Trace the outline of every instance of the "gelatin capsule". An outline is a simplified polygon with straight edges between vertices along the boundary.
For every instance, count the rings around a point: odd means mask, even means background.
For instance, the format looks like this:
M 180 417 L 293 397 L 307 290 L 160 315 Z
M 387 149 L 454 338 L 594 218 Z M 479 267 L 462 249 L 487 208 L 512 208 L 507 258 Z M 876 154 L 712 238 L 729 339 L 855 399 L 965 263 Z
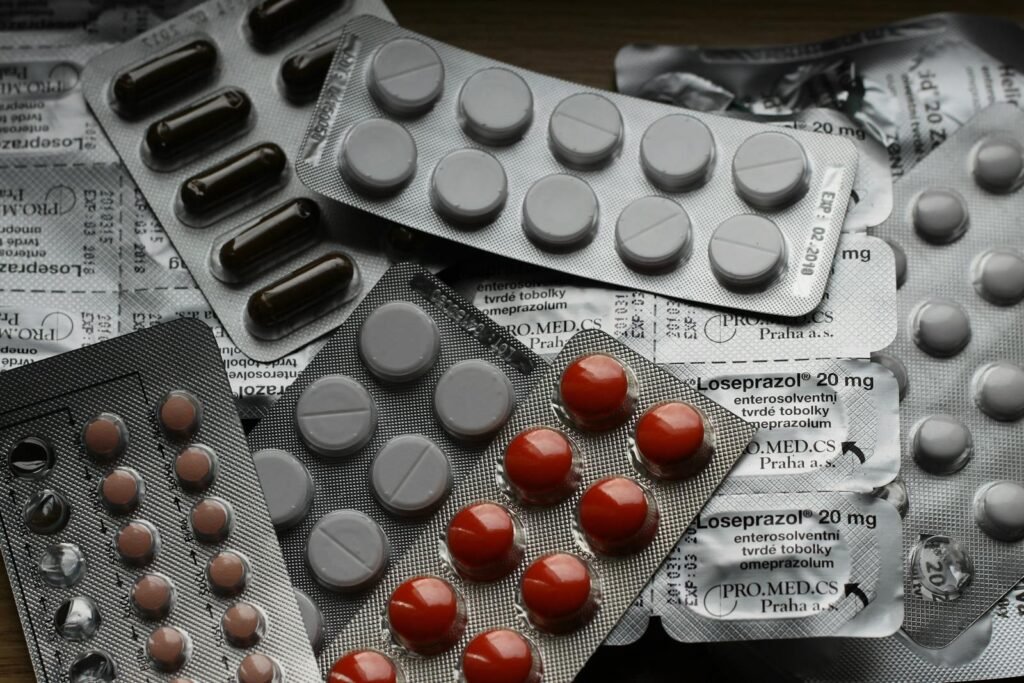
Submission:
M 273 330 L 298 319 L 305 313 L 314 310 L 334 300 L 344 300 L 351 289 L 356 276 L 355 264 L 344 254 L 333 252 L 311 262 L 279 280 L 256 292 L 250 297 L 247 307 L 248 320 L 256 328 L 262 330 Z
M 122 73 L 115 79 L 112 89 L 117 104 L 127 112 L 133 114 L 143 113 L 159 101 L 170 97 L 210 77 L 217 63 L 217 51 L 213 44 L 206 40 L 196 40 L 154 58 Z
M 303 49 L 291 55 L 283 62 L 280 73 L 285 92 L 289 99 L 299 102 L 311 100 L 316 98 L 328 74 L 339 39 L 335 36 L 327 40 Z
M 280 147 L 273 143 L 264 143 L 240 153 L 186 180 L 180 189 L 180 198 L 186 210 L 195 215 L 205 214 L 247 194 L 257 192 L 277 182 L 286 167 L 287 159 Z
M 248 16 L 248 24 L 251 34 L 252 41 L 258 48 L 270 48 L 289 35 L 307 27 L 333 11 L 340 5 L 336 0 L 265 0 L 252 8 Z
M 232 88 L 218 94 L 205 98 L 152 123 L 147 130 L 145 138 L 148 151 L 154 159 L 164 162 L 172 161 L 200 148 L 206 147 L 218 140 L 222 140 L 245 126 L 252 112 L 252 102 L 244 92 L 236 88 Z
M 262 265 L 283 254 L 293 253 L 303 246 L 315 241 L 320 230 L 321 212 L 316 202 L 307 198 L 298 198 L 276 208 L 252 222 L 236 235 L 224 243 L 218 251 L 219 264 L 226 277 L 234 280 L 243 278 L 253 273 Z

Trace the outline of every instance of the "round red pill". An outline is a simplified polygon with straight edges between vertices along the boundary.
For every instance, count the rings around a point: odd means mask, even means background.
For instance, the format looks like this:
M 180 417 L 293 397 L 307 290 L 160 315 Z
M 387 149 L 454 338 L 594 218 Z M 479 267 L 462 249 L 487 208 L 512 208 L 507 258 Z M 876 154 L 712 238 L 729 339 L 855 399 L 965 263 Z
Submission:
M 531 621 L 538 629 L 553 633 L 561 633 L 576 629 L 588 622 L 597 610 L 597 590 L 587 566 L 581 559 L 569 554 L 557 553 L 543 556 L 534 561 L 524 572 L 521 587 L 523 603 Z
M 398 586 L 388 600 L 388 618 L 391 632 L 399 643 L 408 649 L 422 655 L 430 655 L 442 652 L 456 643 L 464 631 L 467 619 L 462 599 L 448 582 L 433 576 L 418 576 L 407 580 Z
M 653 475 L 664 478 L 681 478 L 695 475 L 706 465 L 711 456 L 711 448 L 703 448 L 705 431 L 703 415 L 690 404 L 679 402 L 667 402 L 655 406 L 646 411 L 638 420 L 635 432 L 635 443 L 640 460 Z
M 477 581 L 493 581 L 510 573 L 521 560 L 523 551 L 514 520 L 508 510 L 497 504 L 489 502 L 480 502 L 468 505 L 454 515 L 447 529 L 447 546 L 455 569 L 466 578 Z
M 623 364 L 611 356 L 604 354 L 591 354 L 579 358 L 571 363 L 563 372 L 560 379 L 559 388 L 561 402 L 569 418 L 581 428 L 591 430 L 609 429 L 623 422 L 632 411 L 635 398 L 628 371 Z
M 538 683 L 541 679 L 542 666 L 539 657 L 535 656 L 534 648 L 528 640 L 515 631 L 504 629 L 496 629 L 481 633 L 473 638 L 466 647 L 462 657 L 462 670 L 465 683 Z
M 580 477 L 578 459 L 573 445 L 566 435 L 552 428 L 538 427 L 520 432 L 510 441 L 506 449 L 503 463 L 506 478 L 518 497 L 528 504 L 543 505 L 552 504 L 569 496 L 579 484 Z
M 390 658 L 374 650 L 351 651 L 335 661 L 331 668 L 328 676 L 327 683 L 400 683 L 401 679 L 397 668 Z
M 584 492 L 579 502 L 579 522 L 586 540 L 595 551 L 607 555 L 623 555 L 636 552 L 647 546 L 657 532 L 659 515 L 656 505 L 645 489 L 634 481 L 624 477 L 612 477 L 597 481 Z

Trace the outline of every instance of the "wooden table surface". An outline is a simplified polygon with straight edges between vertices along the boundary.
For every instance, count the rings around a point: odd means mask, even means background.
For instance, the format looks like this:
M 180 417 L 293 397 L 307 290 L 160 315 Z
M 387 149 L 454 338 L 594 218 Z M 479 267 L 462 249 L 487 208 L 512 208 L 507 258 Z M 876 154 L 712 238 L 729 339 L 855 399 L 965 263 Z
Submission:
M 629 42 L 655 42 L 718 45 L 768 44 L 819 40 L 896 20 L 942 10 L 1002 15 L 1024 23 L 1024 4 L 1018 0 L 947 0 L 942 4 L 931 0 L 810 0 L 806 2 L 749 0 L 597 0 L 583 1 L 561 0 L 385 0 L 402 25 L 448 43 L 519 66 L 600 88 L 613 88 L 613 59 L 620 46 Z M 5 573 L 0 580 L 0 683 L 31 681 L 33 676 Z

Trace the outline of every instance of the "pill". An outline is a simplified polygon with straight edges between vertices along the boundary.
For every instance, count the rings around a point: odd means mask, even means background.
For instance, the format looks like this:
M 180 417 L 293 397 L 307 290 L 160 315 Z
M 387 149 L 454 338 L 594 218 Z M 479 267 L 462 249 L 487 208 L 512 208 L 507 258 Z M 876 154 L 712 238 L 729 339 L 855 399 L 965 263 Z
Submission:
M 605 97 L 592 93 L 577 93 L 562 100 L 555 108 L 549 120 L 549 141 L 553 152 L 562 162 L 575 167 L 593 167 L 607 162 L 620 148 L 623 137 L 623 122 L 618 108 Z
M 227 502 L 216 498 L 206 498 L 197 502 L 190 511 L 190 518 L 192 529 L 197 539 L 206 543 L 217 543 L 226 539 L 230 532 L 233 521 L 232 510 Z
M 993 419 L 1004 421 L 1015 421 L 1024 418 L 1024 368 L 1015 363 L 1007 361 L 997 361 L 984 366 L 976 373 L 973 381 L 975 400 L 980 410 Z
M 702 185 L 708 180 L 713 169 L 716 155 L 715 141 L 707 125 L 694 117 L 682 114 L 671 114 L 656 121 L 647 128 L 641 140 L 640 159 L 642 167 L 649 180 L 660 189 L 670 193 L 693 189 Z
M 293 527 L 305 517 L 313 503 L 315 491 L 313 480 L 304 465 L 290 453 L 279 449 L 269 448 L 253 453 L 253 459 L 271 520 L 276 530 L 284 531 Z
M 541 505 L 551 505 L 568 497 L 579 486 L 581 465 L 578 452 L 571 440 L 560 431 L 546 427 L 538 427 L 521 431 L 511 440 L 506 448 L 503 461 L 503 471 L 508 483 L 518 497 L 528 504 Z
M 979 187 L 995 193 L 1007 193 L 1018 189 L 1024 176 L 1024 150 L 1017 141 L 1007 138 L 986 138 L 976 148 L 973 160 L 973 176 Z
M 950 601 L 959 599 L 972 582 L 974 573 L 974 563 L 969 553 L 960 542 L 945 536 L 931 536 L 921 540 L 914 549 L 911 560 L 914 583 L 919 584 L 923 595 L 939 601 Z
M 243 658 L 236 672 L 237 683 L 279 683 L 283 680 L 281 669 L 273 659 L 261 653 L 252 653 Z
M 787 249 L 783 235 L 775 223 L 767 218 L 751 214 L 740 214 L 725 220 L 714 231 L 709 242 L 708 253 L 713 273 L 722 285 L 730 288 L 742 290 L 762 289 L 777 279 L 785 269 Z
M 559 382 L 559 400 L 568 418 L 580 428 L 590 430 L 601 430 L 613 428 L 625 421 L 633 411 L 636 399 L 635 379 L 621 362 L 607 354 L 597 353 L 580 357 L 571 362 L 562 373 Z
M 566 174 L 553 174 L 536 181 L 527 192 L 523 205 L 523 228 L 528 238 L 540 248 L 552 251 L 566 251 L 581 248 L 591 241 L 598 230 L 599 216 L 599 207 L 597 198 L 590 186 L 582 179 Z
M 458 641 L 465 629 L 467 618 L 463 599 L 447 581 L 435 576 L 418 576 L 409 579 L 400 584 L 389 597 L 387 605 L 387 617 L 390 631 L 398 643 L 412 652 L 422 655 L 432 655 L 445 651 Z
M 26 503 L 23 510 L 23 520 L 29 530 L 36 534 L 49 535 L 58 533 L 66 526 L 71 512 L 70 502 L 58 491 L 50 489 L 43 489 L 33 494 Z
M 402 383 L 417 379 L 432 369 L 440 350 L 440 333 L 436 323 L 422 308 L 409 302 L 393 301 L 379 306 L 366 318 L 361 327 L 358 342 L 359 353 L 363 362 L 373 375 L 385 382 Z
M 990 302 L 999 305 L 1013 305 L 1024 299 L 1024 254 L 1016 250 L 999 248 L 986 251 L 977 258 L 972 265 L 972 280 L 978 294 Z
M 657 533 L 659 517 L 659 512 L 653 496 L 636 482 L 626 477 L 608 477 L 600 480 L 588 487 L 581 497 L 578 511 L 580 527 L 587 542 L 598 553 L 614 556 L 621 556 L 639 552 L 648 545 Z
M 693 406 L 684 402 L 669 401 L 652 407 L 642 414 L 637 423 L 634 435 L 637 454 L 647 470 L 657 477 L 675 479 L 695 476 L 706 466 L 712 455 L 713 447 L 704 440 L 709 435 L 705 428 L 705 416 Z
M 270 336 L 280 333 L 300 323 L 304 318 L 332 308 L 349 299 L 358 289 L 358 273 L 355 263 L 346 255 L 340 252 L 332 252 L 310 262 L 253 294 L 248 301 L 246 309 L 247 322 L 255 333 Z
M 364 513 L 354 510 L 336 510 L 325 515 L 316 522 L 307 540 L 307 561 L 316 580 L 327 589 L 342 592 L 356 592 L 368 588 L 378 580 L 387 566 L 390 552 L 387 539 L 379 525 Z
M 248 583 L 249 569 L 247 561 L 238 553 L 231 551 L 222 551 L 211 557 L 207 564 L 206 575 L 211 591 L 220 596 L 229 597 L 235 596 L 243 592 Z
M 380 47 L 372 58 L 368 78 L 368 90 L 382 109 L 396 116 L 413 116 L 421 114 L 430 109 L 442 93 L 445 73 L 441 59 L 433 49 L 422 41 L 411 38 L 397 38 L 389 41 Z
M 469 442 L 486 440 L 503 426 L 513 411 L 516 401 L 514 388 L 510 380 L 499 368 L 484 360 L 468 359 L 451 366 L 438 380 L 434 394 L 434 411 L 441 425 L 454 438 Z
M 111 413 L 102 413 L 88 421 L 82 431 L 82 442 L 88 455 L 100 463 L 108 463 L 114 461 L 124 453 L 128 445 L 128 429 L 121 418 Z
M 911 430 L 912 453 L 915 461 L 922 469 L 933 474 L 942 475 L 954 473 L 966 466 L 973 453 L 973 439 L 969 428 L 957 418 L 949 415 L 933 415 L 919 421 Z
M 901 288 L 906 281 L 907 275 L 907 267 L 908 263 L 906 254 L 902 247 L 896 242 L 890 239 L 882 238 L 892 250 L 894 257 L 896 284 L 897 289 Z
M 266 627 L 265 617 L 257 607 L 245 602 L 238 602 L 228 608 L 224 613 L 221 620 L 221 624 L 225 639 L 230 645 L 239 648 L 248 648 L 257 644 L 263 637 Z
M 287 157 L 280 147 L 273 143 L 262 143 L 232 156 L 186 179 L 180 189 L 179 196 L 186 211 L 193 215 L 202 216 L 249 195 L 254 195 L 274 185 L 279 181 L 287 166 Z
M 950 357 L 956 355 L 967 346 L 971 337 L 971 326 L 965 310 L 959 304 L 949 301 L 931 300 L 918 305 L 912 315 L 911 328 L 914 341 L 924 352 L 936 357 Z
M 113 659 L 105 653 L 97 651 L 89 651 L 77 657 L 68 670 L 69 683 L 112 683 L 117 678 L 117 670 Z
M 143 480 L 135 470 L 128 468 L 116 468 L 106 475 L 101 482 L 100 487 L 101 499 L 106 508 L 115 514 L 125 514 L 137 508 L 144 490 Z
M 339 168 L 343 179 L 357 191 L 370 196 L 385 196 L 394 194 L 406 186 L 415 173 L 417 164 L 417 149 L 415 141 L 404 127 L 394 122 L 383 119 L 369 119 L 358 123 L 349 130 L 343 141 Z
M 789 135 L 781 132 L 764 132 L 747 138 L 735 153 L 732 170 L 734 184 L 738 194 L 752 206 L 767 210 L 777 209 L 793 204 L 805 195 L 809 187 L 810 165 L 803 146 Z
M 206 490 L 212 483 L 216 474 L 216 460 L 214 452 L 208 447 L 201 445 L 192 445 L 180 452 L 175 460 L 175 474 L 182 488 L 189 492 L 196 493 Z
M 1024 486 L 1014 481 L 998 481 L 987 483 L 978 489 L 973 500 L 975 521 L 986 534 L 999 541 L 1014 542 L 1024 539 Z
M 76 585 L 85 574 L 87 563 L 86 557 L 77 545 L 69 543 L 49 544 L 44 550 L 38 564 L 40 576 L 44 583 L 50 586 L 60 588 L 67 588 Z
M 879 364 L 888 369 L 894 376 L 898 384 L 899 400 L 901 401 L 906 397 L 909 386 L 909 376 L 906 367 L 901 360 L 892 355 L 880 352 L 875 352 L 871 354 L 871 361 Z
M 324 628 L 325 628 L 323 616 L 319 609 L 308 595 L 298 589 L 294 589 L 295 597 L 307 636 L 314 654 L 318 654 L 323 644 Z
M 438 214 L 447 220 L 461 225 L 474 226 L 484 225 L 493 221 L 504 207 L 508 194 L 508 182 L 504 169 L 499 161 L 489 153 L 476 149 L 460 149 L 448 153 L 437 163 L 431 178 L 430 194 L 432 206 Z
M 956 191 L 950 189 L 938 188 L 924 191 L 914 201 L 912 212 L 912 221 L 917 234 L 926 241 L 935 244 L 945 244 L 953 242 L 962 236 L 968 227 L 969 218 L 966 203 Z
M 522 559 L 523 553 L 522 533 L 518 528 L 511 514 L 506 508 L 491 502 L 478 502 L 463 507 L 452 518 L 446 530 L 446 545 L 453 566 L 462 577 L 475 581 L 494 581 L 510 573 Z
M 306 198 L 296 198 L 276 207 L 243 227 L 238 233 L 223 243 L 218 251 L 218 265 L 228 280 L 240 280 L 252 276 L 264 266 L 285 255 L 294 253 L 315 242 L 321 233 L 321 213 L 318 203 Z
M 172 626 L 162 626 L 155 629 L 147 639 L 146 648 L 147 654 L 154 667 L 161 671 L 168 672 L 175 672 L 182 668 L 191 653 L 191 639 L 183 630 Z
M 196 40 L 166 52 L 117 76 L 113 83 L 112 92 L 118 106 L 129 114 L 140 114 L 153 107 L 160 102 L 193 87 L 211 77 L 216 66 L 218 57 L 216 48 L 208 40 Z
M 597 609 L 598 593 L 596 583 L 586 563 L 578 557 L 565 553 L 554 553 L 540 557 L 528 566 L 523 575 L 521 585 L 521 598 L 529 619 L 537 629 L 550 633 L 563 633 L 577 629 L 590 621 Z
M 31 479 L 44 477 L 54 467 L 56 460 L 56 453 L 51 443 L 43 437 L 27 436 L 17 441 L 8 453 L 7 459 L 8 469 L 16 478 Z
M 391 659 L 379 652 L 372 650 L 360 650 L 347 653 L 334 662 L 331 668 L 326 683 L 402 683 L 405 679 L 399 676 L 398 669 Z
M 452 486 L 452 474 L 448 457 L 432 440 L 417 434 L 395 436 L 383 446 L 374 458 L 370 473 L 370 482 L 374 495 L 383 507 L 393 514 L 401 516 L 420 516 L 435 510 L 444 500 Z
M 201 424 L 202 416 L 202 408 L 198 399 L 188 392 L 181 390 L 173 390 L 164 397 L 158 409 L 158 419 L 165 433 L 172 438 L 180 440 L 188 440 L 197 432 Z
M 905 518 L 909 509 L 909 495 L 907 487 L 904 481 L 900 477 L 896 477 L 893 481 L 886 485 L 873 490 L 872 495 L 880 499 L 889 501 L 895 507 L 902 518 Z
M 617 253 L 627 266 L 640 271 L 661 271 L 673 268 L 689 253 L 692 235 L 690 218 L 678 203 L 664 197 L 650 196 L 636 199 L 623 209 L 616 224 L 615 235 Z
M 461 661 L 462 675 L 465 683 L 539 683 L 542 675 L 542 663 L 532 644 L 518 632 L 506 629 L 492 629 L 474 636 L 467 645 L 462 655 Z
M 290 36 L 325 17 L 343 4 L 337 0 L 262 0 L 249 11 L 247 21 L 251 39 L 255 46 L 264 49 L 274 46 Z
M 479 70 L 468 78 L 461 89 L 458 100 L 458 111 L 463 128 L 470 137 L 484 144 L 504 145 L 522 138 L 533 120 L 533 99 L 531 90 L 521 76 L 505 68 L 492 67 Z
M 280 72 L 280 77 L 286 96 L 293 102 L 302 103 L 315 99 L 318 95 L 328 74 L 338 43 L 338 37 L 335 35 L 324 41 L 305 47 L 292 54 L 283 61 Z
M 329 375 L 320 378 L 307 387 L 299 397 L 296 407 L 296 422 L 301 439 L 311 451 L 325 458 L 342 458 L 356 452 L 369 442 L 376 428 L 378 415 L 377 408 L 371 396 L 361 384 L 350 377 L 339 375 Z
M 159 574 L 146 573 L 138 577 L 132 587 L 130 596 L 133 608 L 141 618 L 151 620 L 160 620 L 166 618 L 169 614 L 173 605 L 175 595 L 173 586 L 170 580 Z
M 145 566 L 151 562 L 159 550 L 159 535 L 157 530 L 149 521 L 139 520 L 134 520 L 127 523 L 119 529 L 115 537 L 115 547 L 122 560 L 127 564 L 135 566 Z
M 98 606 L 91 598 L 83 596 L 75 596 L 61 603 L 55 614 L 54 621 L 54 627 L 60 637 L 71 642 L 81 642 L 92 638 L 100 628 L 101 622 L 101 616 Z
M 145 135 L 146 150 L 153 159 L 159 162 L 172 162 L 198 150 L 207 149 L 244 129 L 252 113 L 252 102 L 241 89 L 231 88 L 217 94 L 209 96 L 153 122 L 147 129 Z

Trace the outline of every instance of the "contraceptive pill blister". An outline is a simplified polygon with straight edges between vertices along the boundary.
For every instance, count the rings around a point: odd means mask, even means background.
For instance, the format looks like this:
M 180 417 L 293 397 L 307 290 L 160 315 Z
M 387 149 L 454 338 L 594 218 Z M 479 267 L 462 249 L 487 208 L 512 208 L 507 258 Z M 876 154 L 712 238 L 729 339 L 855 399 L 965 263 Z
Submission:
M 296 172 L 308 187 L 329 197 L 426 232 L 526 262 L 612 284 L 725 307 L 790 316 L 806 314 L 820 302 L 844 218 L 857 165 L 857 151 L 848 141 L 677 110 L 605 92 L 597 92 L 476 56 L 367 16 L 349 22 L 297 158 Z

